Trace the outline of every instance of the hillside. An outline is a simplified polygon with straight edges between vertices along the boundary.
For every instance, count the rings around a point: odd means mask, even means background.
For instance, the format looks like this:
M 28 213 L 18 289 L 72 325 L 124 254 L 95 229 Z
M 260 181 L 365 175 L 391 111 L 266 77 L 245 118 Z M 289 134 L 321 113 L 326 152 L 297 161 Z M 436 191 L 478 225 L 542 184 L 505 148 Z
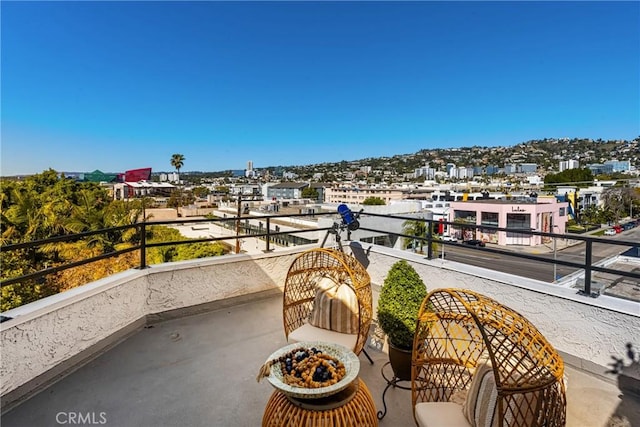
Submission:
M 601 163 L 608 160 L 630 160 L 633 167 L 640 168 L 640 137 L 633 140 L 597 140 L 577 138 L 565 138 L 561 139 L 549 138 L 524 142 L 513 146 L 489 147 L 476 146 L 445 149 L 424 149 L 412 154 L 401 154 L 390 157 L 368 158 L 343 162 L 290 166 L 280 166 L 276 168 L 291 171 L 303 178 L 313 173 L 351 170 L 366 166 L 370 167 L 374 170 L 390 170 L 398 174 L 411 173 L 417 168 L 427 166 L 440 170 L 444 169 L 447 163 L 453 163 L 460 167 L 466 167 L 494 165 L 500 167 L 512 163 L 536 163 L 542 169 L 550 172 L 557 171 L 559 161 L 574 159 L 579 161 L 581 167 L 593 163 Z M 275 170 L 276 166 L 264 169 Z

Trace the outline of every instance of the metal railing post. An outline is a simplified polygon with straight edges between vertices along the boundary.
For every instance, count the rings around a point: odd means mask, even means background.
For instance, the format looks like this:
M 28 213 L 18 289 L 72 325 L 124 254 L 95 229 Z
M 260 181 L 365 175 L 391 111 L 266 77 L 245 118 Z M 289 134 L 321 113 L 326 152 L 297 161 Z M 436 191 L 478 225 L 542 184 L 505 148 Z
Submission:
M 146 262 L 146 221 L 143 221 L 141 225 L 140 256 L 140 269 L 144 269 L 147 267 Z
M 585 274 L 584 281 L 585 285 L 584 292 L 587 296 L 591 296 L 591 280 L 592 272 L 591 268 L 592 258 L 592 240 L 586 240 L 585 243 L 586 244 L 585 251 Z
M 241 224 L 241 197 L 239 194 L 238 196 L 237 216 L 236 223 L 236 240 L 235 253 L 239 255 L 241 248 L 240 239 L 239 239 Z
M 267 217 L 266 220 L 266 227 L 267 231 L 266 242 L 266 252 L 270 252 L 270 217 Z
M 557 239 L 555 235 L 553 238 L 553 257 L 554 261 L 553 268 L 553 281 L 554 283 L 557 279 L 557 248 L 556 244 L 558 243 L 556 241 Z
M 432 239 L 433 238 L 432 233 L 433 221 L 431 220 L 426 220 L 428 221 L 426 225 L 428 226 L 427 235 L 427 244 L 428 242 L 427 256 L 428 260 L 433 258 Z

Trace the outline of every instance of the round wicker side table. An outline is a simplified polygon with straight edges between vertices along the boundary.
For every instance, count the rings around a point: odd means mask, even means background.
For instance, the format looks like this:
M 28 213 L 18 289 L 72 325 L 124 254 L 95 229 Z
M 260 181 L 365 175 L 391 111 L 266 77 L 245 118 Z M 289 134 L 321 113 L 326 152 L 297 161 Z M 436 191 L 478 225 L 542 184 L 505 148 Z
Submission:
M 288 397 L 276 389 L 267 403 L 262 422 L 262 427 L 282 427 L 286 426 L 305 427 L 324 425 L 339 427 L 356 426 L 361 427 L 378 426 L 378 422 L 375 405 L 368 389 L 362 379 L 356 379 L 354 391 L 349 395 L 338 398 L 334 401 L 322 399 L 317 401 L 296 399 Z

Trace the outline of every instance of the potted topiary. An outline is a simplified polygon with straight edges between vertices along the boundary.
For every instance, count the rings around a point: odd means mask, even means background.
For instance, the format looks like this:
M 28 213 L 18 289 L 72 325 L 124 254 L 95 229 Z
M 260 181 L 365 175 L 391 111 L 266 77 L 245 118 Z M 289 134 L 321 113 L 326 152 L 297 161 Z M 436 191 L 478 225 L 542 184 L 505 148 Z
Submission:
M 427 294 L 426 286 L 414 268 L 404 259 L 393 264 L 386 277 L 378 300 L 377 317 L 379 326 L 387 336 L 389 347 L 389 357 L 395 377 L 401 380 L 411 380 L 411 355 L 418 313 L 421 305 Z

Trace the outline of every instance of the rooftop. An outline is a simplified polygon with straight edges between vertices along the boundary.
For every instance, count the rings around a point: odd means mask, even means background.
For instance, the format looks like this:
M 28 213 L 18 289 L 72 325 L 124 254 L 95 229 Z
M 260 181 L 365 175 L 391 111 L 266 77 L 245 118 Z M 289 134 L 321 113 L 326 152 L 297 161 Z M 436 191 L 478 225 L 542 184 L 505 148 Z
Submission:
M 489 204 L 525 204 L 536 205 L 549 204 L 551 199 L 540 199 L 543 201 L 539 201 L 536 199 L 522 198 L 524 199 L 482 199 L 478 200 L 456 201 L 451 201 L 452 204 L 457 202 L 464 203 Z
M 283 333 L 281 313 L 281 295 L 270 294 L 230 301 L 232 305 L 218 308 L 206 313 L 152 323 L 14 409 L 2 417 L 2 426 L 7 427 L 54 425 L 61 412 L 103 413 L 109 426 L 259 426 L 266 403 L 274 388 L 266 381 L 256 382 L 257 371 L 272 351 L 287 344 Z M 640 417 L 640 402 L 622 399 L 617 385 L 568 366 L 568 427 L 607 426 L 616 415 Z M 379 425 L 398 426 L 413 425 L 410 390 L 390 389 L 385 396 L 388 411 Z M 360 376 L 370 389 L 378 410 L 384 409 L 381 398 L 385 383 L 379 371 L 387 361 L 386 353 L 367 347 L 374 361 L 373 366 L 361 355 Z
M 56 425 L 71 413 L 90 413 L 110 426 L 259 426 L 265 406 L 274 388 L 267 382 L 256 383 L 257 371 L 271 353 L 286 344 L 282 320 L 282 284 L 293 259 L 309 245 L 258 255 L 243 254 L 156 265 L 144 270 L 130 270 L 3 313 L 13 318 L 0 324 L 3 354 L 0 363 L 3 426 Z M 425 280 L 428 290 L 445 287 L 460 287 L 480 292 L 511 307 L 529 319 L 564 357 L 568 382 L 567 397 L 567 427 L 640 426 L 640 397 L 619 390 L 616 376 L 604 372 L 612 356 L 624 354 L 624 345 L 640 331 L 639 303 L 603 295 L 596 299 L 579 295 L 573 290 L 484 268 L 426 259 L 419 255 L 375 245 L 352 244 L 349 248 L 362 263 L 372 278 L 374 314 L 379 287 L 391 264 L 405 258 Z M 371 391 L 377 410 L 383 410 L 382 394 L 386 384 L 381 374 L 388 357 L 374 326 L 366 349 L 374 360 L 373 366 L 361 355 L 360 376 Z M 410 391 L 393 388 L 386 393 L 387 414 L 379 425 L 400 426 L 413 425 Z

